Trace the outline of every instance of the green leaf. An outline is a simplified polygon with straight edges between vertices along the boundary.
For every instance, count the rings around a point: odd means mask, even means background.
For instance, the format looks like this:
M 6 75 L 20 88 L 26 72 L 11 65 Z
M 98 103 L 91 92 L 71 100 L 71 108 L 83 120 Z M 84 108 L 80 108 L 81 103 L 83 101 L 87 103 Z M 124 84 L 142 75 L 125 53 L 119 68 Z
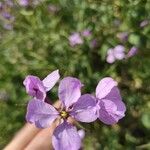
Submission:
M 142 123 L 144 126 L 145 127 L 148 129 L 150 129 L 150 112 L 146 112 L 148 113 L 143 114 L 141 119 Z
M 131 34 L 129 37 L 129 42 L 134 45 L 137 46 L 139 46 L 141 43 L 140 36 L 136 34 Z
M 26 11 L 28 10 L 21 10 L 20 13 L 25 16 L 29 16 L 33 15 L 33 11 L 28 11 L 30 10 Z

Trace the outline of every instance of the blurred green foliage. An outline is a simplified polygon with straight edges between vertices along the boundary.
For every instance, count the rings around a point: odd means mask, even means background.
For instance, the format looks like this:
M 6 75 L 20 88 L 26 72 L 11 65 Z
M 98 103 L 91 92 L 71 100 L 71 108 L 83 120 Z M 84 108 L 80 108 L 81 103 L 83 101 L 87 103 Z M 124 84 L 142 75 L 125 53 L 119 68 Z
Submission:
M 96 85 L 100 79 L 106 76 L 110 76 L 119 82 L 119 86 L 125 103 L 127 106 L 126 117 L 121 120 L 117 125 L 111 126 L 107 126 L 98 121 L 90 125 L 83 124 L 88 130 L 84 143 L 84 149 L 89 150 L 97 150 L 102 149 L 106 150 L 129 149 L 150 149 L 150 88 L 150 24 L 144 27 L 140 27 L 140 24 L 143 20 L 150 19 L 150 0 L 128 0 L 124 1 L 116 0 L 82 0 L 45 0 L 35 7 L 20 7 L 15 0 L 15 8 L 10 11 L 15 17 L 13 24 L 13 30 L 8 31 L 3 28 L 1 22 L 0 31 L 0 118 L 0 149 L 4 147 L 9 141 L 17 130 L 25 123 L 25 117 L 26 106 L 29 98 L 26 93 L 22 83 L 26 75 L 31 74 L 44 78 L 50 72 L 58 68 L 62 76 L 74 76 L 80 78 L 85 85 L 83 92 L 87 92 L 94 93 Z M 138 54 L 131 58 L 113 63 L 114 64 L 108 64 L 105 59 L 108 48 L 115 46 L 122 43 L 126 48 L 126 53 L 131 46 L 135 46 L 139 49 Z M 84 44 L 73 47 L 70 46 L 68 38 L 73 32 L 80 32 L 87 28 L 91 30 L 92 34 L 90 37 L 84 39 Z M 119 41 L 116 34 L 121 32 L 128 32 L 129 36 L 126 42 Z M 50 99 L 57 99 L 57 87 L 50 92 Z M 52 4 L 59 9 L 55 12 L 48 10 L 48 6 Z M 97 39 L 97 47 L 91 47 L 91 40 Z

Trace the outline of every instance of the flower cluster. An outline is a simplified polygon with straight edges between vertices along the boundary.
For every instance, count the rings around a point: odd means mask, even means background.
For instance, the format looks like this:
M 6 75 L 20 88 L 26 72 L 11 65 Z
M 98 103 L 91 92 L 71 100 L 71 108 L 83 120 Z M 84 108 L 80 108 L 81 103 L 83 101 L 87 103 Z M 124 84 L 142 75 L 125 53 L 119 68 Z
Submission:
M 43 0 L 18 0 L 18 4 L 23 7 L 31 6 L 35 6 L 39 5 L 42 1 Z
M 124 51 L 125 53 L 125 50 L 123 46 L 122 45 L 118 45 L 114 48 L 112 48 L 108 49 L 107 54 L 107 59 L 106 59 L 108 63 L 112 63 L 116 60 L 120 60 L 124 58 L 125 56 Z
M 0 2 L 0 20 L 2 21 L 2 25 L 4 29 L 8 30 L 12 30 L 13 28 L 13 24 L 15 20 L 15 18 L 12 14 L 12 9 L 14 6 L 14 5 L 13 1 L 9 0 L 7 0 L 3 2 Z
M 79 79 L 72 77 L 66 77 L 60 81 L 58 91 L 58 95 L 61 105 L 61 109 L 57 109 L 53 106 L 45 101 L 46 99 L 46 93 L 51 90 L 56 83 L 60 77 L 58 70 L 51 72 L 46 78 L 41 81 L 38 77 L 31 75 L 27 76 L 23 83 L 25 87 L 28 94 L 33 97 L 32 100 L 29 101 L 27 109 L 26 120 L 31 123 L 35 124 L 36 127 L 41 128 L 46 128 L 50 126 L 56 119 L 59 120 L 59 124 L 54 131 L 52 138 L 52 144 L 55 150 L 76 150 L 80 149 L 81 145 L 81 141 L 84 136 L 84 132 L 81 130 L 77 131 L 76 127 L 73 124 L 69 123 L 68 118 L 72 118 L 77 121 L 82 122 L 89 123 L 94 121 L 97 119 L 101 120 L 104 124 L 111 125 L 117 123 L 120 119 L 124 117 L 125 115 L 126 108 L 121 98 L 119 91 L 117 87 L 117 82 L 112 79 L 113 78 L 107 77 L 102 79 L 98 84 L 96 88 L 96 92 L 95 96 L 91 94 L 85 94 L 81 95 L 81 89 L 83 85 Z
M 112 48 L 108 49 L 107 54 L 106 61 L 109 63 L 113 63 L 117 60 L 122 60 L 122 59 L 131 57 L 135 55 L 136 55 L 136 54 L 138 50 L 138 48 L 134 47 L 135 46 L 131 47 L 131 49 L 127 52 L 129 53 L 125 54 L 125 47 L 122 45 L 118 45 L 114 48 Z
M 75 32 L 69 36 L 69 42 L 72 47 L 74 47 L 76 45 L 80 45 L 84 43 L 83 39 L 84 37 L 88 37 L 91 36 L 91 31 L 88 29 L 83 30 L 80 34 L 80 32 Z
M 18 1 L 20 6 L 24 6 L 24 7 L 29 5 L 29 0 L 20 0 Z

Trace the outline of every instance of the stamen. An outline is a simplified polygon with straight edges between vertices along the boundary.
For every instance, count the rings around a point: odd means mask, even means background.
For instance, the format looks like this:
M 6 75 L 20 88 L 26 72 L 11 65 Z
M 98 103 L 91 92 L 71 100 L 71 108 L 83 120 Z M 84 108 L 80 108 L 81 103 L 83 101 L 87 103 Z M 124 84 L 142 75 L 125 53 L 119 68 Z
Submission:
M 61 117 L 65 119 L 68 117 L 68 113 L 65 111 L 61 111 L 60 114 Z

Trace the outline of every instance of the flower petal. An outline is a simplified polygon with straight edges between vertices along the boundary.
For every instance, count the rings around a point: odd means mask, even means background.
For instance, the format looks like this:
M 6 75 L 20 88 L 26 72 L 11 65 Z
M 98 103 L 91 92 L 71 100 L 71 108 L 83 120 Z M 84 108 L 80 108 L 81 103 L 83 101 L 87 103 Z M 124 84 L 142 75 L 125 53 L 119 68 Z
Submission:
M 124 46 L 120 45 L 117 45 L 114 49 L 114 55 L 116 59 L 120 60 L 124 58 L 125 56 L 125 52 L 124 54 L 125 49 Z
M 59 71 L 60 70 L 56 70 L 54 71 L 47 76 L 47 77 L 42 80 L 44 81 L 42 81 L 44 86 L 46 90 L 47 91 L 48 91 L 53 88 L 53 87 L 59 79 L 60 78 Z
M 132 57 L 137 54 L 138 50 L 138 48 L 134 46 L 128 51 L 130 52 L 128 52 L 126 57 L 128 58 Z
M 107 56 L 106 61 L 111 64 L 112 63 L 116 62 L 115 61 L 115 59 L 114 55 L 111 55 L 111 54 Z
M 54 131 L 54 133 L 52 137 L 52 144 L 55 150 L 79 150 L 79 149 L 81 146 L 81 139 L 76 128 L 72 125 L 65 121 L 66 122 L 64 122 L 57 127 L 56 128 Z
M 37 99 L 32 99 L 34 100 L 29 101 L 27 109 L 26 120 L 31 123 L 33 123 L 39 128 L 45 128 L 50 126 L 53 121 L 57 118 L 59 113 L 57 111 L 53 106 L 46 103 L 42 101 Z
M 103 78 L 98 84 L 96 88 L 96 96 L 98 99 L 102 99 L 103 98 L 107 95 L 108 95 L 111 90 L 114 86 L 117 86 L 117 82 L 115 81 L 110 77 L 105 77 L 107 78 Z
M 123 104 L 122 99 L 118 88 L 117 87 L 113 87 L 109 94 L 108 94 L 105 98 L 110 100 L 114 102 L 117 106 L 118 110 L 121 111 L 125 112 L 126 111 L 126 107 L 124 103 Z
M 97 119 L 96 108 L 96 100 L 93 96 L 89 94 L 84 94 L 86 95 L 81 96 L 78 101 L 74 104 L 72 110 L 71 109 L 70 115 L 76 119 L 77 120 L 83 122 L 92 122 L 96 120 Z
M 25 79 L 23 83 L 26 89 L 26 91 L 29 95 L 38 98 L 36 99 L 40 99 L 44 100 L 46 96 L 46 92 L 42 82 L 38 77 L 30 75 L 28 75 Z
M 76 78 L 71 77 L 67 77 L 65 78 L 62 80 L 61 80 L 58 91 L 59 91 L 58 96 L 59 94 L 59 99 L 61 100 L 65 107 L 67 107 L 67 108 L 77 101 L 81 95 L 81 91 L 80 90 L 82 86 L 81 81 Z
M 99 100 L 98 104 L 100 109 L 98 111 L 98 115 L 100 120 L 106 124 L 110 125 L 113 124 L 117 123 L 120 119 L 124 117 L 125 115 L 126 108 L 124 103 L 122 101 L 119 91 L 117 87 L 114 87 L 109 94 L 109 95 L 106 96 L 105 99 Z

